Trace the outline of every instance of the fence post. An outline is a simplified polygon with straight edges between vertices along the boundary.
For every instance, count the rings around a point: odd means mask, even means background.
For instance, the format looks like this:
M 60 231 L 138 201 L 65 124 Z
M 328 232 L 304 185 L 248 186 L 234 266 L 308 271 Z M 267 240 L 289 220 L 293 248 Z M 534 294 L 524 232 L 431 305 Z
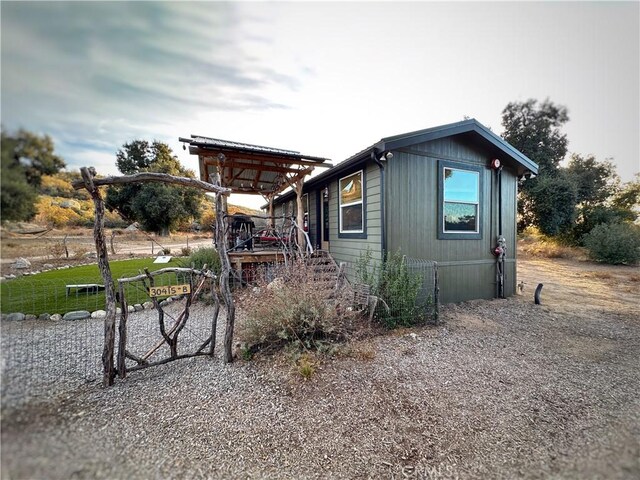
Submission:
M 438 271 L 438 266 L 437 262 L 433 262 L 434 274 L 434 314 L 435 326 L 439 325 L 439 294 Z

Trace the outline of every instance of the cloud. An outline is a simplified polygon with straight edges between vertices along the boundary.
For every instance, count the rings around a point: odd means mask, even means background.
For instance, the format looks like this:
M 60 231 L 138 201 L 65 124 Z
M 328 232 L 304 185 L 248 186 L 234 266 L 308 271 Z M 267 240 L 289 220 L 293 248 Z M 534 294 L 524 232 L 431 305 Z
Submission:
M 86 2 L 60 3 L 2 2 L 2 122 L 9 129 L 21 127 L 53 135 L 61 153 L 83 146 L 91 146 L 101 155 L 114 151 L 125 141 L 138 137 L 151 137 L 156 134 L 153 129 L 160 124 L 182 124 L 202 111 L 213 112 L 257 111 L 289 108 L 282 100 L 282 92 L 293 92 L 300 88 L 300 81 L 293 75 L 277 71 L 263 58 L 252 54 L 249 44 L 268 43 L 268 39 L 254 35 L 247 43 L 243 39 L 244 19 L 234 4 L 216 3 L 197 4 L 154 2 Z

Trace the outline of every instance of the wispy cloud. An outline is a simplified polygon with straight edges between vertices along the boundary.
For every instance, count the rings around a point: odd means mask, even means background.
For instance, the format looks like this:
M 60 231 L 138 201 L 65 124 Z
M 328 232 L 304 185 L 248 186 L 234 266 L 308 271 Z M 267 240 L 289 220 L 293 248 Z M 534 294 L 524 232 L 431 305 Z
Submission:
M 294 91 L 301 86 L 296 76 L 276 71 L 259 56 L 254 56 L 240 39 L 243 21 L 234 4 L 218 3 L 113 2 L 61 3 L 2 2 L 2 123 L 11 129 L 21 126 L 48 133 L 61 142 L 60 148 L 74 148 L 79 144 L 109 147 L 130 139 L 133 135 L 154 136 L 151 126 L 171 119 L 178 124 L 203 110 L 210 112 L 256 111 L 289 107 L 273 95 L 272 91 Z M 269 42 L 266 38 L 255 36 L 249 42 Z

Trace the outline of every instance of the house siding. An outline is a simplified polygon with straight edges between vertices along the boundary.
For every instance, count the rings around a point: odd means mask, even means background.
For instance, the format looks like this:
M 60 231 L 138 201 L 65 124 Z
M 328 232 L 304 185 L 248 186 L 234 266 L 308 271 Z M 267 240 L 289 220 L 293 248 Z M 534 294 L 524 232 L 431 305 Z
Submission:
M 372 162 L 368 162 L 363 166 L 340 176 L 340 178 L 363 169 L 365 178 L 365 228 L 366 238 L 340 238 L 338 220 L 339 216 L 338 193 L 339 178 L 332 179 L 329 185 L 329 206 L 330 212 L 329 223 L 330 251 L 336 262 L 355 262 L 368 247 L 375 259 L 381 259 L 381 233 L 380 190 L 380 172 L 378 166 Z
M 438 262 L 441 292 L 441 299 L 444 303 L 461 301 L 477 298 L 492 298 L 495 294 L 495 258 L 491 252 L 497 241 L 497 207 L 498 191 L 494 173 L 488 166 L 491 159 L 490 154 L 458 137 L 449 137 L 394 151 L 394 158 L 389 162 L 386 169 L 387 181 L 386 189 L 387 203 L 387 243 L 389 251 Z M 438 239 L 438 160 L 445 160 L 475 166 L 482 166 L 482 202 L 480 206 L 480 219 L 482 226 L 482 238 L 465 240 Z M 507 240 L 507 259 L 505 267 L 505 295 L 512 295 L 515 291 L 515 233 L 516 177 L 513 172 L 503 169 L 502 177 L 503 199 L 503 234 Z

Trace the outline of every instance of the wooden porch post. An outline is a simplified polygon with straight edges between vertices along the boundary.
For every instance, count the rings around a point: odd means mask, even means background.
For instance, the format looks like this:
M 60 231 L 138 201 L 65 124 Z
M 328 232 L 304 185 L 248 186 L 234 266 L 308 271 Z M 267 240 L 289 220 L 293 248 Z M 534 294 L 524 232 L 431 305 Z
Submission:
M 273 199 L 274 195 L 272 193 L 268 198 L 268 215 L 269 217 L 268 224 L 272 229 L 275 228 L 275 221 L 273 207 Z
M 298 226 L 297 236 L 298 244 L 301 253 L 305 251 L 306 247 L 306 243 L 305 236 L 303 231 L 304 223 L 304 208 L 302 200 L 303 190 L 304 178 L 301 178 L 295 182 L 294 189 L 296 193 L 297 211 L 297 215 L 296 222 Z

